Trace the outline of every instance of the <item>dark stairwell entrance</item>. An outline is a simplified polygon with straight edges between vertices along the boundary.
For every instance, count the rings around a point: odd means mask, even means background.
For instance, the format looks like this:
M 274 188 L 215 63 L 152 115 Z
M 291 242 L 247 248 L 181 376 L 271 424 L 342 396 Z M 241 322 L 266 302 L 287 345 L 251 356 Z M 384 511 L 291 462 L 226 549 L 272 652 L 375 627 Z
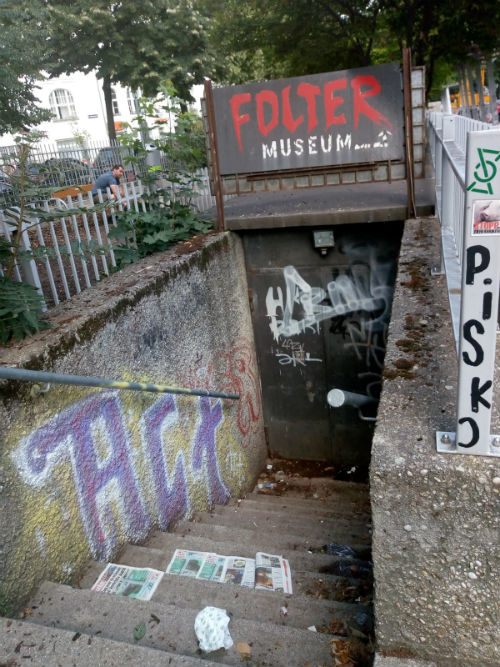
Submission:
M 251 305 L 262 385 L 264 418 L 269 450 L 272 455 L 298 459 L 326 461 L 342 466 L 359 466 L 366 470 L 369 463 L 371 439 L 381 385 L 386 335 L 390 317 L 394 279 L 402 225 L 393 223 L 380 224 L 342 225 L 318 230 L 307 228 L 251 231 L 243 234 Z M 334 389 L 355 394 L 366 403 L 360 407 L 345 404 L 334 408 L 327 403 L 327 394 Z

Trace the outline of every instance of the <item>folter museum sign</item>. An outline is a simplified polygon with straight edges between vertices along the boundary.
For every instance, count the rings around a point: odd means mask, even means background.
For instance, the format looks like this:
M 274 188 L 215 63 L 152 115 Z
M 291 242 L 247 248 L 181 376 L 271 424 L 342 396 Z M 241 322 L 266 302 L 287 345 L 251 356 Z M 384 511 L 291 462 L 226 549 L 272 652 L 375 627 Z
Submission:
M 404 144 L 402 76 L 398 62 L 384 65 L 292 78 L 213 89 L 220 173 L 228 174 L 261 172 L 404 159 Z

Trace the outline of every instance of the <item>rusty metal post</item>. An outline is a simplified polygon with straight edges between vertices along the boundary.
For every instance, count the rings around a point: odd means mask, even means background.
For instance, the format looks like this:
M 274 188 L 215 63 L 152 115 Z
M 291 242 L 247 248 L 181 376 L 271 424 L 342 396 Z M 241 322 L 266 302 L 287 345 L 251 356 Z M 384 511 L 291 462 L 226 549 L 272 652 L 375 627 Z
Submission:
M 217 146 L 215 119 L 212 90 L 212 81 L 206 80 L 204 86 L 209 134 L 209 139 L 214 179 L 217 214 L 218 220 L 217 231 L 225 231 L 224 207 L 222 185 L 220 174 Z
M 416 217 L 414 170 L 413 137 L 413 119 L 411 82 L 411 50 L 408 48 L 403 48 L 403 82 L 404 104 L 405 132 L 405 153 L 406 169 L 407 191 L 407 217 L 412 218 Z

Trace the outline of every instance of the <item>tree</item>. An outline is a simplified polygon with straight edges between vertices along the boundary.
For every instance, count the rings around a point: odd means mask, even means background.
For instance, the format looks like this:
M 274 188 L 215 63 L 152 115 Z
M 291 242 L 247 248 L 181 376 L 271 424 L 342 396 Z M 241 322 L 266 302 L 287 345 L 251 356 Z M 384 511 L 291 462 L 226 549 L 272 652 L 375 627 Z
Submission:
M 372 52 L 383 0 L 285 0 L 227 0 L 223 4 L 213 0 L 198 0 L 198 7 L 213 16 L 213 25 L 211 31 L 211 41 L 219 56 L 229 62 L 229 70 L 225 79 L 235 82 L 256 78 L 270 78 L 294 76 L 368 65 L 372 63 Z
M 411 48 L 414 65 L 423 65 L 426 69 L 426 84 L 428 93 L 435 82 L 435 74 L 441 74 L 449 77 L 450 69 L 464 63 L 468 60 L 481 60 L 491 57 L 499 47 L 498 26 L 500 22 L 500 2 L 496 0 L 442 0 L 438 3 L 433 0 L 398 0 L 387 5 L 383 15 L 393 35 L 397 36 L 400 46 Z M 438 86 L 443 82 L 436 80 Z
M 185 101 L 191 101 L 190 88 L 212 74 L 213 59 L 209 53 L 203 17 L 192 6 L 190 0 L 123 0 L 116 2 L 98 0 L 45 0 L 49 17 L 49 32 L 47 68 L 51 75 L 74 72 L 95 70 L 98 77 L 102 79 L 110 139 L 115 138 L 115 134 L 111 98 L 111 85 L 118 82 L 135 90 L 140 89 L 144 96 L 155 97 L 163 80 L 171 80 L 180 98 Z
M 39 28 L 44 16 L 44 6 L 22 0 L 0 0 L 0 28 L 2 35 L 0 46 L 0 135 L 9 132 L 14 133 L 28 128 L 50 118 L 50 111 L 39 108 L 36 96 L 36 80 L 41 78 L 40 67 L 44 45 L 44 38 Z
M 238 83 L 254 79 L 286 77 L 337 70 L 400 60 L 402 47 L 412 48 L 413 64 L 426 66 L 427 90 L 442 84 L 456 66 L 471 58 L 486 58 L 499 49 L 498 26 L 500 22 L 500 2 L 495 0 L 372 0 L 244 0 L 196 0 L 198 7 L 213 17 L 210 40 L 220 59 L 225 59 L 228 66 L 224 82 Z

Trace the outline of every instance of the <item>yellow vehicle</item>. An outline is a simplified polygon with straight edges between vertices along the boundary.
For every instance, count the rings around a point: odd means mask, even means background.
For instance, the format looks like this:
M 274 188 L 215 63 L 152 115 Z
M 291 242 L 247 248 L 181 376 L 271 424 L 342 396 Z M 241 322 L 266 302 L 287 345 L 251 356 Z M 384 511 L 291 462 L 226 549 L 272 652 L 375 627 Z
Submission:
M 450 99 L 453 113 L 457 113 L 460 108 L 473 106 L 474 107 L 479 107 L 481 103 L 481 100 L 478 92 L 471 92 L 471 83 L 467 76 L 465 79 L 465 84 L 467 88 L 467 92 L 464 100 L 462 97 L 459 84 L 450 85 Z M 481 68 L 481 81 L 483 98 L 482 102 L 485 104 L 489 104 L 490 100 L 490 96 L 488 88 L 485 84 L 485 69 Z M 456 89 L 451 93 L 451 88 Z
M 457 113 L 459 108 L 471 106 L 470 101 L 470 93 L 462 102 L 462 97 L 459 91 L 455 93 L 450 93 L 450 97 L 451 105 L 453 113 Z M 483 103 L 488 104 L 490 100 L 489 92 L 487 87 L 483 87 Z M 481 102 L 478 92 L 472 94 L 473 101 L 472 106 L 479 106 Z

